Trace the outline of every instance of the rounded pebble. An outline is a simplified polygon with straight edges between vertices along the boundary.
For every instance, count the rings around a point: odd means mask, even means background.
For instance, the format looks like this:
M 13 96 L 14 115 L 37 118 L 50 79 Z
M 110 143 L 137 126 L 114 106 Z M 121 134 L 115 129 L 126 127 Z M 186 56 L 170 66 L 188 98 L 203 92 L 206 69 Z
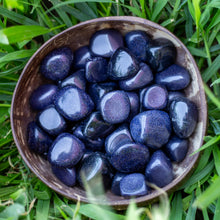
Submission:
M 108 122 L 108 123 L 115 124 L 123 122 L 128 118 L 130 111 L 130 103 L 129 99 L 127 95 L 124 91 L 116 90 L 115 90 L 104 95 L 101 100 L 100 103 L 100 111 L 104 120 Z
M 171 134 L 171 122 L 169 116 L 166 112 L 159 110 L 151 110 L 140 113 L 133 118 L 130 124 L 130 131 L 133 138 L 136 142 L 144 144 L 154 149 L 157 149 L 162 147 L 163 145 L 167 143 Z
M 112 192 L 116 195 L 117 195 L 121 196 L 120 187 L 120 181 L 123 180 L 121 179 L 127 175 L 125 173 L 117 172 L 114 177 L 112 181 L 111 189 L 111 193 Z
M 85 146 L 84 145 L 78 138 L 71 134 L 67 133 L 61 133 L 55 140 L 49 150 L 48 155 L 48 161 L 53 165 L 61 167 L 72 167 L 78 163 L 82 157 L 85 150 Z
M 128 119 L 129 123 L 133 118 L 133 117 L 139 113 L 140 105 L 139 100 L 139 96 L 134 92 L 126 92 L 126 93 L 128 96 L 130 103 L 130 113 Z
M 79 48 L 74 52 L 74 68 L 77 69 L 85 68 L 85 65 L 88 59 L 92 58 L 92 54 L 88 46 L 83 46 Z

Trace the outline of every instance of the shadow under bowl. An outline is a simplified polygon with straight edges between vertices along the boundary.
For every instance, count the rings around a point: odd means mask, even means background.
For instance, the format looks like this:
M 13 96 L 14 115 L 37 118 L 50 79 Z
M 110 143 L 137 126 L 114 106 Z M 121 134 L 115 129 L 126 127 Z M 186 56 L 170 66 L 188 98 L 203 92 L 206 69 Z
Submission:
M 190 53 L 180 40 L 166 29 L 159 25 L 150 21 L 140 18 L 125 16 L 113 17 L 100 18 L 80 23 L 66 30 L 55 36 L 41 46 L 28 62 L 23 71 L 16 86 L 12 102 L 11 115 L 11 124 L 14 139 L 20 154 L 25 162 L 32 171 L 39 179 L 56 192 L 70 199 L 75 200 L 79 198 L 83 202 L 89 202 L 83 189 L 79 187 L 68 187 L 61 182 L 52 174 L 50 163 L 40 156 L 30 151 L 28 147 L 26 132 L 28 123 L 34 119 L 36 112 L 32 111 L 29 104 L 29 98 L 32 92 L 39 86 L 47 82 L 39 72 L 39 67 L 42 60 L 50 51 L 63 46 L 68 46 L 74 51 L 80 47 L 89 44 L 89 40 L 92 34 L 101 29 L 108 28 L 113 28 L 119 30 L 123 35 L 128 32 L 134 30 L 143 30 L 154 39 L 162 37 L 171 40 L 177 48 L 177 56 L 176 63 L 187 68 L 191 76 L 192 82 L 185 90 L 186 96 L 196 104 L 198 108 L 198 124 L 193 134 L 189 139 L 189 149 L 186 157 L 180 164 L 174 164 L 174 173 L 175 177 L 173 181 L 162 189 L 169 193 L 176 190 L 189 176 L 195 167 L 199 157 L 199 153 L 192 156 L 189 155 L 202 146 L 207 124 L 207 110 L 206 99 L 204 91 L 203 84 L 200 73 L 194 60 Z M 100 204 L 106 204 L 112 206 L 117 209 L 124 209 L 129 205 L 130 199 L 115 195 L 108 191 L 105 199 L 98 199 L 96 202 Z M 161 192 L 153 190 L 150 194 L 136 198 L 135 201 L 138 205 L 143 205 L 157 200 Z

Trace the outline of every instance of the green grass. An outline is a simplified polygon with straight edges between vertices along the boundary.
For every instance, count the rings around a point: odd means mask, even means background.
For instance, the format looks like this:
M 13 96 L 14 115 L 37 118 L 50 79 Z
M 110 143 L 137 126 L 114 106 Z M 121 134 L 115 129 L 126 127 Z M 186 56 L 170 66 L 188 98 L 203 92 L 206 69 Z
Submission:
M 46 1 L 34 0 L 0 0 L 0 219 L 35 219 L 39 220 L 54 219 L 144 219 L 162 220 L 167 219 L 175 220 L 212 219 L 216 220 L 220 219 L 220 100 L 220 79 L 219 75 L 220 63 L 220 0 L 147 0 L 130 0 L 120 0 L 116 1 L 106 0 L 71 0 L 67 1 L 55 0 Z M 179 190 L 168 197 L 164 194 L 159 204 L 138 208 L 133 202 L 126 211 L 118 212 L 91 204 L 77 204 L 57 194 L 51 190 L 33 175 L 22 160 L 13 141 L 10 125 L 10 113 L 11 100 L 16 83 L 23 68 L 30 57 L 46 40 L 69 27 L 83 21 L 99 17 L 117 15 L 130 15 L 145 18 L 158 23 L 170 30 L 188 47 L 195 59 L 201 72 L 208 101 L 208 113 L 209 125 L 207 131 L 207 135 L 204 140 L 203 153 L 197 168 L 187 182 Z

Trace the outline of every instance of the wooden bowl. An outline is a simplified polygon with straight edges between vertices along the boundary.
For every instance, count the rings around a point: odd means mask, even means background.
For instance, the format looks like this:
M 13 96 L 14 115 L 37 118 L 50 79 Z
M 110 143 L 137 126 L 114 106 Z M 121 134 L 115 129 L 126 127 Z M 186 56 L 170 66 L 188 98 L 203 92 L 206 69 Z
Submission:
M 187 97 L 191 100 L 195 102 L 198 107 L 199 112 L 198 116 L 199 120 L 195 131 L 189 139 L 190 143 L 189 150 L 185 159 L 180 164 L 174 164 L 174 171 L 175 177 L 173 181 L 162 189 L 168 192 L 175 191 L 192 172 L 199 157 L 199 152 L 191 157 L 190 154 L 201 147 L 206 130 L 207 122 L 207 110 L 206 99 L 204 91 L 203 84 L 200 73 L 192 56 L 187 49 L 179 39 L 160 25 L 144 19 L 133 17 L 124 17 L 112 17 L 100 18 L 80 23 L 66 30 L 55 36 L 41 46 L 28 62 L 23 71 L 20 77 L 15 90 L 12 102 L 11 115 L 11 123 L 14 139 L 20 154 L 25 162 L 35 175 L 49 187 L 58 193 L 70 199 L 75 200 L 79 198 L 83 202 L 89 202 L 83 189 L 78 187 L 69 187 L 60 182 L 52 173 L 50 165 L 46 160 L 29 150 L 27 143 L 26 131 L 28 123 L 34 119 L 36 112 L 31 111 L 29 104 L 29 98 L 32 92 L 40 85 L 46 83 L 46 81 L 39 72 L 39 67 L 42 60 L 49 52 L 56 48 L 64 46 L 68 46 L 74 51 L 81 46 L 89 44 L 89 40 L 92 34 L 101 29 L 108 28 L 118 29 L 123 35 L 128 32 L 134 30 L 145 30 L 153 39 L 161 37 L 166 38 L 172 41 L 176 47 L 178 52 L 177 59 L 177 63 L 187 68 L 191 75 L 192 81 L 185 91 Z M 98 199 L 98 204 L 107 204 L 112 206 L 117 209 L 125 209 L 131 201 L 127 198 L 117 196 L 108 191 L 105 199 Z M 143 205 L 157 200 L 161 192 L 155 190 L 148 195 L 136 198 L 135 201 L 138 205 Z

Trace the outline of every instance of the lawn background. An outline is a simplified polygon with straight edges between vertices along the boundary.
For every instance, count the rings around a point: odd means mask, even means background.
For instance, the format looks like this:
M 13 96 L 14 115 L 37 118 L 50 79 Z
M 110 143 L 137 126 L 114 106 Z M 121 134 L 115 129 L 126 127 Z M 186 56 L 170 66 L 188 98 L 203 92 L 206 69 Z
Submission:
M 220 135 L 220 79 L 219 75 L 220 63 L 220 0 L 214 0 L 139 0 L 118 0 L 114 1 L 104 0 L 89 1 L 77 0 L 66 1 L 52 0 L 48 1 L 32 0 L 0 0 L 0 219 L 35 219 L 39 220 L 54 219 L 129 219 L 133 220 L 142 219 L 164 220 L 168 219 L 177 220 L 209 219 L 220 220 L 220 151 L 219 147 Z M 101 207 L 91 204 L 84 204 L 76 203 L 56 194 L 33 175 L 22 160 L 13 141 L 10 125 L 10 109 L 13 92 L 22 69 L 35 51 L 46 41 L 58 33 L 80 22 L 99 17 L 111 16 L 130 15 L 145 18 L 155 22 L 165 27 L 177 36 L 187 47 L 194 57 L 201 72 L 207 97 L 209 125 L 202 149 L 203 153 L 197 168 L 187 182 L 176 192 L 168 196 L 164 194 L 159 204 L 138 208 L 133 202 L 126 211 L 117 212 L 107 207 Z

